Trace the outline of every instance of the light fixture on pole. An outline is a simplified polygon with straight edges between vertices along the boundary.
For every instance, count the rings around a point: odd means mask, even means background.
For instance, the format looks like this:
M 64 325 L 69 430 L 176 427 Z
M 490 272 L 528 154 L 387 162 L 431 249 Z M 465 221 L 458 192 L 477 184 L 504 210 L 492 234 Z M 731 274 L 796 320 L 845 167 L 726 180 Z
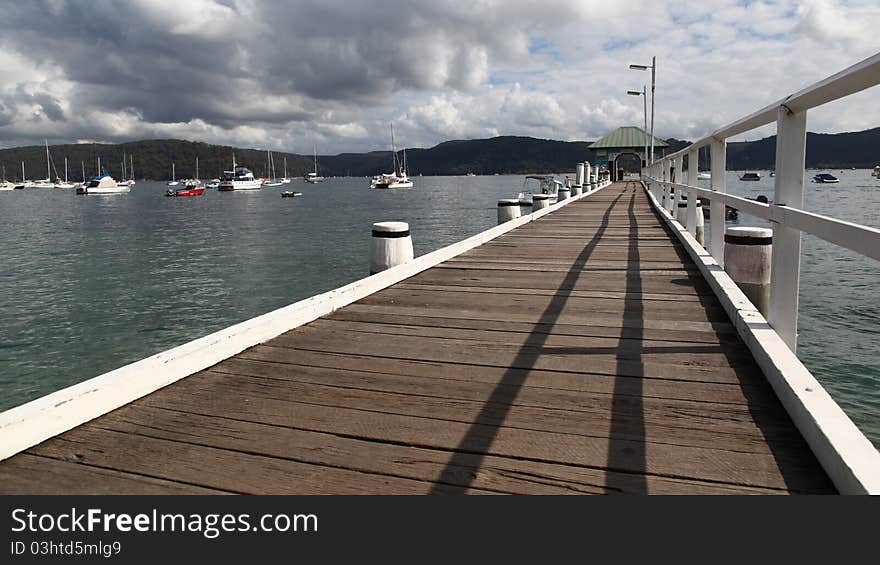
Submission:
M 647 135 L 647 105 L 646 86 L 643 86 L 643 92 L 629 90 L 627 93 L 629 95 L 638 96 L 642 96 L 644 104 L 644 110 L 645 132 Z M 645 140 L 645 166 L 650 165 L 648 150 L 648 140 L 646 135 Z M 641 165 L 639 169 L 642 169 Z
M 650 134 L 651 138 L 650 159 L 650 163 L 653 163 L 654 159 L 654 112 L 656 65 L 656 56 L 653 56 L 651 65 L 643 65 L 633 64 L 629 65 L 629 69 L 640 70 L 646 70 L 650 68 L 652 72 L 652 77 L 651 81 L 652 85 L 651 94 L 652 101 L 651 116 L 651 125 Z

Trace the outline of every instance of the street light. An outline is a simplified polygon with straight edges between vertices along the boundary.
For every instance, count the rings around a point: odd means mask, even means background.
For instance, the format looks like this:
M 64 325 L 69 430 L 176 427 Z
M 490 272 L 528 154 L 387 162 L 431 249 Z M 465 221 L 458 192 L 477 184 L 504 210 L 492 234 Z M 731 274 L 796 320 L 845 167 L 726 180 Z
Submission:
M 654 159 L 654 110 L 655 88 L 656 64 L 656 56 L 653 56 L 651 65 L 643 65 L 633 64 L 629 65 L 629 69 L 645 71 L 650 68 L 652 72 L 652 87 L 651 91 L 652 95 L 651 124 L 650 137 L 651 135 L 651 145 L 650 162 L 653 163 Z
M 639 91 L 628 90 L 627 93 L 628 95 L 637 96 L 642 96 L 644 104 L 644 109 L 645 131 L 647 132 L 647 105 L 646 86 L 643 86 L 643 91 L 639 92 Z M 650 163 L 648 153 L 648 140 L 645 136 L 645 164 L 646 166 Z M 641 165 L 639 169 L 642 169 Z

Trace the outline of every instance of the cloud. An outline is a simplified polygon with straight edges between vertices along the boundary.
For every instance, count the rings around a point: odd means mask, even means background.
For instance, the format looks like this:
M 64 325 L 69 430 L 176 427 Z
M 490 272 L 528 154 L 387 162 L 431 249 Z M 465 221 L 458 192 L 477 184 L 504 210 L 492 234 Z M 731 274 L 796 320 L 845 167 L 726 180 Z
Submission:
M 585 0 L 475 0 L 467 3 L 454 0 L 303 0 L 287 2 L 248 0 L 0 0 L 5 29 L 0 38 L 0 146 L 85 139 L 121 141 L 151 137 L 172 137 L 311 153 L 314 144 L 324 153 L 385 149 L 389 121 L 408 146 L 429 146 L 446 139 L 503 135 L 526 135 L 562 139 L 595 139 L 616 126 L 643 124 L 642 99 L 624 94 L 650 82 L 650 74 L 628 70 L 628 63 L 658 61 L 655 132 L 661 137 L 695 138 L 875 53 L 872 31 L 880 25 L 880 6 L 874 1 L 838 3 L 827 0 L 638 2 Z M 872 91 L 810 114 L 809 127 L 820 132 L 863 129 L 880 125 L 880 94 Z M 772 126 L 750 134 L 772 133 Z

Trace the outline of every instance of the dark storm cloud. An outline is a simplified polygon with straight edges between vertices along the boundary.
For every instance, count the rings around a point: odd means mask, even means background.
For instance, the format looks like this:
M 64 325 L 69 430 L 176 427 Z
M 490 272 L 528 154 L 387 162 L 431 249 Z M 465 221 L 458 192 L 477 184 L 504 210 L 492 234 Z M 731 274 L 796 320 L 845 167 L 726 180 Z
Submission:
M 768 103 L 771 96 L 781 96 L 840 69 L 871 52 L 870 22 L 879 19 L 875 0 L 817 0 L 741 3 L 731 0 L 689 0 L 673 3 L 588 0 L 277 0 L 0 0 L 0 146 L 40 140 L 127 140 L 148 137 L 173 137 L 302 151 L 365 150 L 383 148 L 389 120 L 406 143 L 428 145 L 445 139 L 506 134 L 575 139 L 594 138 L 621 124 L 642 123 L 641 107 L 623 94 L 644 78 L 626 70 L 626 61 L 645 61 L 656 54 L 664 72 L 658 79 L 658 134 L 668 136 L 693 136 Z M 860 104 L 824 121 L 836 128 L 863 129 L 876 123 L 877 104 Z M 731 88 L 730 76 L 750 76 L 749 88 Z M 757 60 L 768 73 L 751 73 Z
M 71 99 L 74 104 L 111 110 L 136 108 L 145 121 L 168 122 L 200 118 L 219 123 L 225 120 L 297 120 L 327 106 L 326 101 L 378 101 L 400 89 L 473 88 L 486 78 L 489 50 L 504 47 L 499 53 L 510 52 L 510 43 L 492 38 L 493 46 L 480 39 L 493 37 L 478 20 L 464 18 L 457 8 L 435 2 L 408 3 L 406 11 L 395 1 L 357 2 L 307 1 L 295 3 L 269 2 L 260 5 L 182 1 L 175 3 L 66 0 L 2 3 L 6 30 L 16 30 L 5 35 L 4 46 L 13 50 L 27 44 L 24 55 L 59 66 L 67 79 L 79 85 Z M 297 98 L 297 104 L 253 107 L 247 102 L 264 95 L 280 95 Z M 188 26 L 186 17 L 196 18 Z M 188 4 L 192 10 L 179 10 Z

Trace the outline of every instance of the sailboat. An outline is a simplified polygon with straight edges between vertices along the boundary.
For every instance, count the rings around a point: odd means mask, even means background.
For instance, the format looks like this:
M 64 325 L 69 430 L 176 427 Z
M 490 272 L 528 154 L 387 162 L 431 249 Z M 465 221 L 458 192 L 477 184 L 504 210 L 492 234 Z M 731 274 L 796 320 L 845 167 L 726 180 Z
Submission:
M 268 172 L 271 176 L 263 182 L 263 186 L 270 187 L 279 186 L 283 184 L 282 180 L 277 179 L 274 166 L 274 161 L 272 157 L 271 151 L 267 149 L 267 166 Z
M 55 184 L 55 188 L 59 188 L 63 189 L 68 188 L 75 188 L 77 185 L 68 181 L 68 161 L 66 156 L 64 160 L 65 162 L 65 173 L 64 180 L 58 179 Z
M 5 164 L 2 167 L 2 180 L 0 180 L 0 191 L 14 190 L 15 186 L 15 183 L 7 181 L 6 177 Z
M 51 168 L 48 142 L 46 139 L 47 170 L 47 176 L 45 179 L 39 180 L 33 182 L 32 188 L 55 188 L 55 183 L 51 179 Z
M 172 164 L 172 180 L 168 182 L 167 181 L 167 186 L 176 186 L 180 183 L 179 182 L 175 180 L 175 166 L 173 162 Z
M 20 183 L 15 184 L 14 189 L 20 189 L 29 188 L 33 186 L 33 181 L 26 180 L 25 169 L 25 163 L 23 160 L 21 163 L 22 174 L 21 177 L 22 179 Z
M 123 186 L 131 186 L 135 184 L 134 176 L 133 171 L 133 160 L 131 156 L 129 156 L 131 163 L 128 170 L 126 175 L 125 160 L 125 155 L 123 152 L 122 173 L 122 177 L 124 180 L 118 182 L 118 185 Z
M 187 179 L 184 182 L 184 187 L 176 189 L 172 188 L 167 189 L 166 196 L 173 197 L 199 196 L 204 193 L 205 189 L 199 178 L 198 165 L 198 157 L 196 157 L 195 174 L 195 178 Z
M 288 177 L 287 164 L 286 159 L 286 155 L 284 158 L 284 176 L 281 180 L 282 184 L 289 184 L 292 180 L 292 179 Z
M 324 177 L 318 176 L 317 169 L 317 156 L 316 147 L 315 145 L 314 154 L 314 172 L 307 173 L 304 177 L 305 182 L 314 183 L 322 182 L 324 179 Z
M 391 135 L 392 173 L 386 173 L 373 177 L 369 188 L 376 189 L 413 188 L 413 182 L 409 180 L 406 171 L 406 157 L 405 148 L 403 151 L 403 163 L 398 160 L 394 143 L 393 124 L 391 124 Z

